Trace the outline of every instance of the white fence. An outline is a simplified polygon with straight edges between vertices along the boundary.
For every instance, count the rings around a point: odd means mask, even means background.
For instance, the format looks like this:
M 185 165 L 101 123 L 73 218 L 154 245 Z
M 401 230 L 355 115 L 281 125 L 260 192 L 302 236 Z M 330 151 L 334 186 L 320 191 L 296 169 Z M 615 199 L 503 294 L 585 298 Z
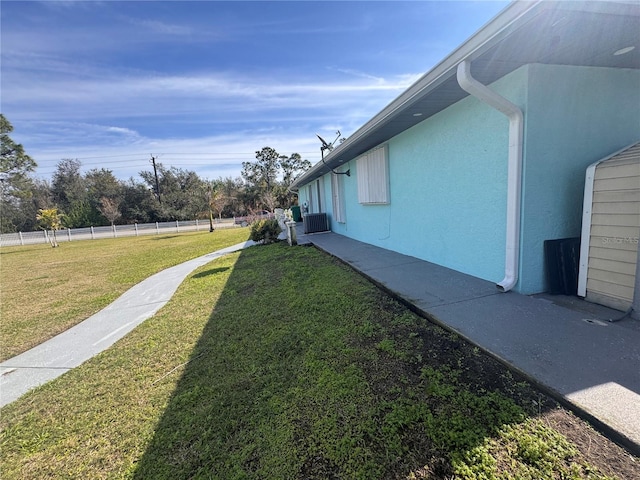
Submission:
M 159 222 L 154 223 L 81 228 L 57 230 L 56 235 L 58 243 L 74 241 L 108 238 L 129 237 L 133 236 L 200 231 L 208 231 L 210 227 L 208 219 L 207 220 Z M 16 246 L 34 244 L 50 243 L 52 233 L 47 231 L 36 231 L 34 232 L 20 232 L 0 235 L 0 246 Z M 233 219 L 214 219 L 214 229 L 238 227 Z

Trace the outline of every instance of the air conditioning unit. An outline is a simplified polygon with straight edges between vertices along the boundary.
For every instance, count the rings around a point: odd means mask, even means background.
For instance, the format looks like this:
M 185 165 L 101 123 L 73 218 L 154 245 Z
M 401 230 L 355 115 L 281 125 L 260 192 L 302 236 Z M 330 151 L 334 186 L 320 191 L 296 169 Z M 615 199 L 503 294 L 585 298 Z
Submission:
M 328 219 L 326 213 L 317 213 L 313 214 L 306 214 L 303 216 L 304 228 L 304 234 L 322 232 L 329 230 L 329 224 Z

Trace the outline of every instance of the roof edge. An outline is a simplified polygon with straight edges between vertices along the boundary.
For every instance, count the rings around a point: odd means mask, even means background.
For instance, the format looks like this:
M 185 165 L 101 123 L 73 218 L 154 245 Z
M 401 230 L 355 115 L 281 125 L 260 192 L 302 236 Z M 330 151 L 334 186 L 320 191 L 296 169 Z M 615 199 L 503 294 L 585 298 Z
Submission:
M 341 144 L 296 180 L 290 188 L 295 190 L 358 156 L 348 151 L 355 150 L 360 143 L 386 122 L 428 94 L 456 73 L 457 65 L 464 60 L 472 61 L 500 42 L 512 32 L 541 13 L 551 9 L 587 11 L 602 13 L 628 14 L 638 7 L 637 1 L 617 0 L 605 0 L 585 2 L 568 2 L 560 0 L 546 0 L 520 1 L 516 0 L 509 4 L 436 65 L 352 134 Z
M 534 1 L 514 1 L 497 14 L 473 34 L 451 53 L 423 75 L 418 80 L 351 135 L 341 144 L 294 182 L 291 188 L 296 189 L 301 186 L 328 172 L 322 173 L 319 171 L 339 165 L 337 161 L 340 155 L 346 150 L 367 136 L 381 124 L 415 100 L 427 94 L 429 90 L 433 88 L 443 81 L 448 73 L 454 72 L 460 62 L 465 59 L 472 59 L 481 50 L 487 49 L 509 30 L 518 19 L 545 3 L 544 0 Z

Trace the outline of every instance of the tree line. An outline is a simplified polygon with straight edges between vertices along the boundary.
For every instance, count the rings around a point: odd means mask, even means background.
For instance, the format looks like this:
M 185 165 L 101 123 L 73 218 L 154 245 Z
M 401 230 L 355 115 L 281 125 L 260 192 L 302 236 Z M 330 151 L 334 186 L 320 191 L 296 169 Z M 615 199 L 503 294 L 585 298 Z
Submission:
M 112 171 L 106 168 L 95 168 L 83 173 L 81 162 L 75 159 L 61 159 L 50 181 L 35 178 L 37 163 L 25 153 L 23 146 L 15 143 L 9 135 L 14 128 L 4 116 L 0 113 L 0 233 L 37 230 L 44 210 L 59 216 L 61 226 L 68 228 L 121 224 L 145 223 L 182 220 L 206 219 L 212 216 L 223 218 L 248 215 L 261 210 L 273 211 L 276 207 L 287 208 L 297 202 L 297 197 L 288 189 L 295 179 L 311 167 L 311 163 L 295 153 L 289 156 L 281 155 L 271 147 L 264 147 L 256 153 L 256 161 L 243 162 L 240 178 L 222 177 L 212 180 L 201 178 L 196 172 L 155 162 L 153 171 L 140 171 L 138 177 L 124 181 L 115 177 Z

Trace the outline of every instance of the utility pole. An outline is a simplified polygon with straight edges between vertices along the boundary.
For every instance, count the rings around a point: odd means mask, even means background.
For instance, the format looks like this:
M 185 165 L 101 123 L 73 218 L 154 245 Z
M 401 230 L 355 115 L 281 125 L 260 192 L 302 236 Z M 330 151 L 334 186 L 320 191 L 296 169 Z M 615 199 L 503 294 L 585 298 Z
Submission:
M 151 153 L 151 162 L 153 166 L 155 179 L 156 191 L 157 198 L 159 203 L 161 203 L 160 191 L 159 187 L 159 183 L 156 165 L 156 161 L 155 163 L 156 158 Z

